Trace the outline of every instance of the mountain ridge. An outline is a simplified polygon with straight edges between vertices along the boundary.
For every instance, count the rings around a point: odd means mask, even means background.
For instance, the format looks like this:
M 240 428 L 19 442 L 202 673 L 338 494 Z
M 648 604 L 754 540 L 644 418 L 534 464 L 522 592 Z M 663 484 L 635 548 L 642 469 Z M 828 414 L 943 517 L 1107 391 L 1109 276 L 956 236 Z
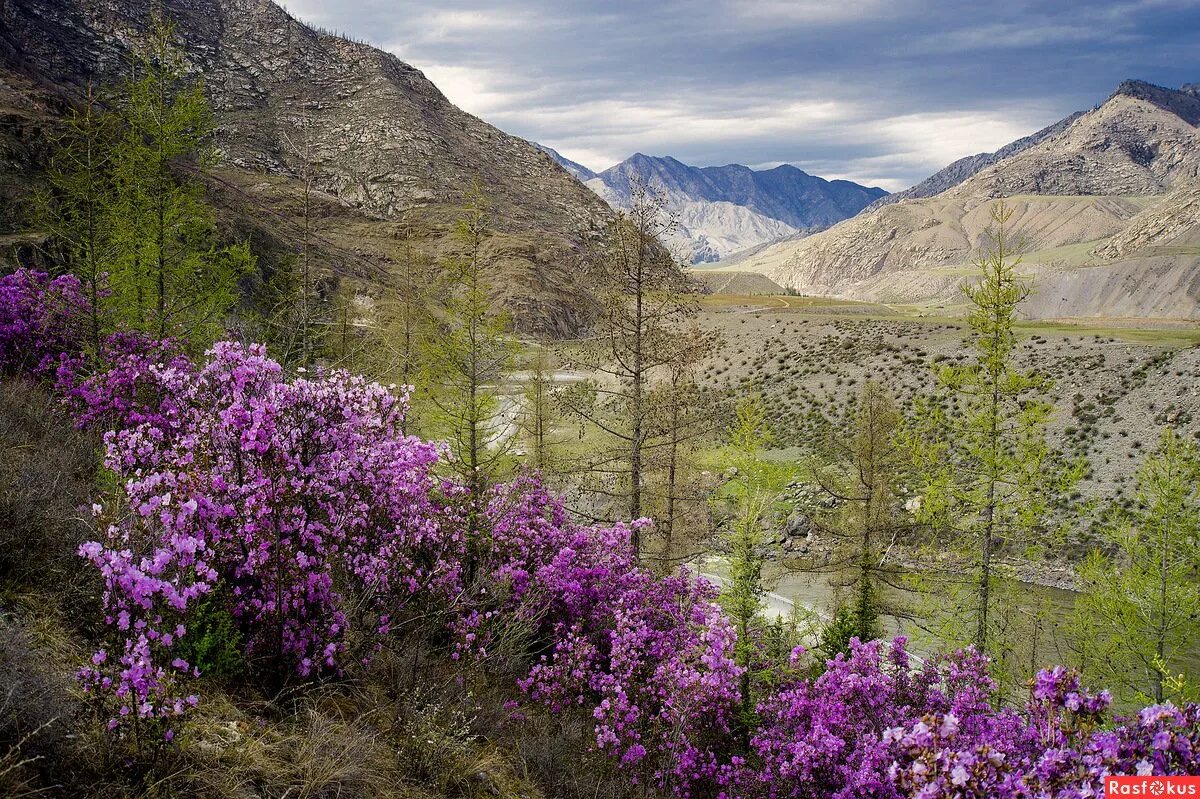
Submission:
M 668 191 L 685 191 L 691 199 L 733 202 L 798 229 L 835 223 L 859 208 L 858 201 L 864 196 L 880 197 L 887 193 L 881 188 L 864 186 L 845 180 L 830 180 L 810 174 L 790 164 L 759 170 L 740 164 L 699 167 L 687 165 L 670 156 L 651 156 L 638 152 L 624 161 L 597 174 L 608 188 L 627 194 L 632 179 L 658 179 Z
M 533 141 L 534 145 L 552 158 L 556 163 L 581 182 L 585 182 L 593 178 L 597 177 L 597 173 L 585 166 L 579 163 L 567 158 L 554 149 L 545 145 Z
M 975 154 L 958 159 L 910 188 L 884 196 L 863 209 L 860 213 L 870 213 L 884 206 L 903 200 L 933 196 L 960 184 L 989 166 L 1025 150 L 1062 131 L 1086 112 L 1080 110 L 1034 133 L 1016 140 L 995 151 Z
M 729 255 L 776 240 L 819 230 L 851 216 L 887 192 L 877 187 L 867 187 L 845 180 L 826 180 L 786 163 L 763 171 L 739 164 L 699 167 L 688 165 L 671 156 L 651 156 L 638 151 L 620 163 L 596 173 L 540 145 L 553 155 L 561 166 L 583 177 L 585 184 L 616 209 L 628 206 L 635 184 L 646 186 L 661 194 L 678 227 L 670 243 L 684 259 L 696 263 L 719 261 Z
M 971 272 L 970 263 L 986 246 L 990 207 L 1004 198 L 1014 213 L 1009 234 L 1028 242 L 1022 273 L 1044 287 L 1024 305 L 1027 313 L 1042 317 L 1131 316 L 1147 318 L 1200 318 L 1200 220 L 1187 210 L 1197 208 L 1195 192 L 1200 183 L 1200 94 L 1191 83 L 1176 91 L 1141 81 L 1123 81 L 1102 104 L 1068 118 L 996 152 L 1009 152 L 929 197 L 910 196 L 874 207 L 813 236 L 768 246 L 739 261 L 738 268 L 762 272 L 782 285 L 802 292 L 855 299 L 946 307 L 961 302 L 960 286 Z
M 147 31 L 153 10 L 160 7 L 173 24 L 190 72 L 201 76 L 214 116 L 217 145 L 223 156 L 222 178 L 252 197 L 265 190 L 258 212 L 288 202 L 302 165 L 286 141 L 308 138 L 319 191 L 354 215 L 332 214 L 346 229 L 347 248 L 389 270 L 397 255 L 397 230 L 417 225 L 431 232 L 431 248 L 440 253 L 452 246 L 451 227 L 467 188 L 479 178 L 493 204 L 497 235 L 493 243 L 498 295 L 521 332 L 572 334 L 586 324 L 595 303 L 571 264 L 612 212 L 541 150 L 455 107 L 419 69 L 382 50 L 309 27 L 268 0 L 138 0 L 114 5 L 103 0 L 11 0 L 0 8 L 0 66 L 6 75 L 32 74 L 62 95 L 78 97 L 86 82 L 116 83 L 132 48 Z M 228 221 L 232 227 L 256 227 L 243 216 Z

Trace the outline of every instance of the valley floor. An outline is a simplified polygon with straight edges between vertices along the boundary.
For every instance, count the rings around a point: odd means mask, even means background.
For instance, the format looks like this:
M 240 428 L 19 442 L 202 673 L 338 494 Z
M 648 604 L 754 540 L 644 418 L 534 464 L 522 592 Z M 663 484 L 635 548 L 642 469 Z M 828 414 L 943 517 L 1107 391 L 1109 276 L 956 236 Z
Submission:
M 966 358 L 964 320 L 950 316 L 919 316 L 911 309 L 812 297 L 711 295 L 703 300 L 702 326 L 720 333 L 724 344 L 703 368 L 704 381 L 713 388 L 757 388 L 764 396 L 774 431 L 778 458 L 795 458 L 830 425 L 839 422 L 844 405 L 869 379 L 883 384 L 908 409 L 914 396 L 935 387 L 934 366 Z M 1052 441 L 1068 455 L 1087 458 L 1092 468 L 1078 490 L 1089 497 L 1127 496 L 1143 450 L 1169 422 L 1186 437 L 1200 438 L 1200 324 L 1174 321 L 1147 328 L 1144 320 L 1021 322 L 1020 366 L 1042 371 L 1054 379 L 1055 416 L 1051 428 Z

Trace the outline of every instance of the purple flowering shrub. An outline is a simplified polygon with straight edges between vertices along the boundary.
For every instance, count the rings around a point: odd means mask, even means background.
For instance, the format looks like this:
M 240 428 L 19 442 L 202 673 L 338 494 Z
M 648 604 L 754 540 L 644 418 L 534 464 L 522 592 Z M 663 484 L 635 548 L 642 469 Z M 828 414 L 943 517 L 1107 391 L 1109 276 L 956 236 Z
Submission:
M 101 374 L 85 381 L 87 398 L 100 398 L 84 409 L 102 408 L 137 423 L 105 434 L 106 466 L 120 481 L 126 511 L 109 527 L 105 542 L 86 543 L 80 552 L 100 569 L 106 581 L 106 621 L 115 628 L 127 659 L 112 664 L 101 654 L 84 681 L 122 699 L 131 693 L 144 701 L 129 707 L 145 716 L 160 713 L 176 672 L 186 673 L 190 665 L 173 656 L 171 645 L 187 634 L 187 613 L 193 599 L 218 588 L 242 631 L 249 657 L 305 676 L 338 671 L 347 655 L 366 658 L 410 604 L 443 601 L 457 592 L 462 541 L 440 503 L 440 483 L 432 474 L 437 448 L 399 433 L 405 401 L 383 387 L 342 371 L 289 380 L 261 348 L 222 343 L 210 350 L 208 362 L 197 371 L 184 361 L 144 366 L 134 357 L 109 371 L 119 388 L 105 391 Z M 154 397 L 152 407 L 112 397 Z
M 53 373 L 61 356 L 74 354 L 82 350 L 86 335 L 86 319 L 91 307 L 78 278 L 72 275 L 63 275 L 51 279 L 47 273 L 22 268 L 10 274 L 0 276 L 0 374 L 22 372 L 43 376 Z
M 761 792 L 770 797 L 825 796 L 871 785 L 880 788 L 872 745 L 887 728 L 933 709 L 947 710 L 954 704 L 976 704 L 980 692 L 988 690 L 971 679 L 987 680 L 958 659 L 947 659 L 945 663 L 930 660 L 914 671 L 902 638 L 896 639 L 886 653 L 881 642 L 860 643 L 853 639 L 849 656 L 839 654 L 816 680 L 801 679 L 782 686 L 757 707 L 761 725 L 750 743 L 761 767 L 749 776 Z
M 65 397 L 74 414 L 77 427 L 122 430 L 150 423 L 162 430 L 174 430 L 183 422 L 177 389 L 180 379 L 194 373 L 194 365 L 183 353 L 177 341 L 172 339 L 160 340 L 140 332 L 118 331 L 105 337 L 96 360 L 90 361 L 80 353 L 62 356 L 56 371 L 56 390 Z
M 627 526 L 593 528 L 570 525 L 559 503 L 537 482 L 527 478 L 497 489 L 488 510 L 494 531 L 490 606 L 476 609 L 459 631 L 476 653 L 488 646 L 492 629 L 519 615 L 538 627 L 527 674 L 518 684 L 528 699 L 557 713 L 581 710 L 594 718 L 594 749 L 615 759 L 634 781 L 645 781 L 683 797 L 1062 797 L 1097 796 L 1105 775 L 1120 773 L 1197 773 L 1197 707 L 1148 709 L 1136 720 L 1108 719 L 1109 694 L 1084 691 L 1076 673 L 1059 668 L 1040 673 L 1025 709 L 1001 707 L 987 659 L 970 650 L 939 656 L 914 665 L 902 637 L 889 644 L 853 641 L 850 654 L 837 656 L 817 679 L 797 678 L 803 669 L 781 668 L 783 678 L 757 705 L 757 723 L 747 748 L 741 745 L 735 722 L 740 672 L 733 659 L 734 633 L 727 618 L 711 603 L 713 589 L 684 575 L 657 578 L 640 569 L 633 558 Z
M 97 358 L 85 359 L 75 320 L 86 311 L 75 282 L 24 272 L 0 280 L 0 370 L 58 376 L 57 386 L 83 426 L 105 426 L 105 463 L 119 489 L 94 508 L 102 535 L 79 550 L 103 579 L 102 609 L 111 640 L 79 674 L 83 685 L 112 708 L 111 729 L 164 738 L 199 699 L 193 685 L 199 669 L 181 654 L 212 602 L 236 625 L 247 656 L 263 674 L 337 677 L 417 619 L 433 619 L 451 639 L 451 655 L 490 669 L 494 651 L 505 650 L 525 700 L 555 713 L 584 713 L 593 723 L 590 748 L 614 761 L 631 781 L 682 797 L 921 797 L 1098 797 L 1107 774 L 1200 774 L 1200 705 L 1147 707 L 1133 719 L 1109 719 L 1109 695 L 1085 691 L 1075 673 L 1059 667 L 1039 674 L 1025 709 L 1000 708 L 986 659 L 970 650 L 913 664 L 903 641 L 853 643 L 815 679 L 794 664 L 777 664 L 771 678 L 754 680 L 755 718 L 744 720 L 735 628 L 716 603 L 715 587 L 684 572 L 661 577 L 638 564 L 630 533 L 648 520 L 605 527 L 578 526 L 536 477 L 525 476 L 491 490 L 479 535 L 469 543 L 478 567 L 466 585 L 463 490 L 436 477 L 438 446 L 401 434 L 406 397 L 341 370 L 289 377 L 262 347 L 219 342 L 200 364 L 183 357 L 177 344 L 126 334 L 110 336 Z
M 1146 708 L 1135 718 L 1104 727 L 1111 699 L 1107 692 L 1089 693 L 1081 687 L 1078 673 L 1059 667 L 1041 672 L 1033 682 L 1030 700 L 1022 716 L 1008 709 L 964 717 L 952 711 L 928 714 L 910 724 L 885 731 L 889 779 L 901 797 L 1052 797 L 1066 799 L 1101 796 L 1105 776 L 1125 774 L 1200 774 L 1200 706 L 1189 705 L 1182 709 L 1167 705 Z
M 459 641 L 455 657 L 468 652 L 483 662 L 517 618 L 529 632 L 524 673 L 518 685 L 527 698 L 555 713 L 583 711 L 594 720 L 593 748 L 616 759 L 632 777 L 688 796 L 730 782 L 734 763 L 723 745 L 729 741 L 737 702 L 740 671 L 733 659 L 734 628 L 715 602 L 716 589 L 684 572 L 663 578 L 638 565 L 631 544 L 632 525 L 588 527 L 570 523 L 561 504 L 533 477 L 525 476 L 493 490 L 486 516 L 490 539 L 483 580 L 471 609 L 455 624 Z
M 78 673 L 85 690 L 101 697 L 114 699 L 116 710 L 108 725 L 111 730 L 124 725 L 142 733 L 144 727 L 164 732 L 168 740 L 173 733 L 164 723 L 197 703 L 198 697 L 186 690 L 187 678 L 199 674 L 184 660 L 174 654 L 174 646 L 185 633 L 186 612 L 190 603 L 209 591 L 216 575 L 206 559 L 209 555 L 203 541 L 187 535 L 177 535 L 164 544 L 137 524 L 109 524 L 105 544 L 89 541 L 79 550 L 100 572 L 104 581 L 105 623 L 115 630 L 116 651 L 101 649 L 94 654 L 90 664 Z
M 595 720 L 595 746 L 656 783 L 688 795 L 700 786 L 724 785 L 731 776 L 727 750 L 719 744 L 729 743 L 739 695 L 740 668 L 734 663 L 734 628 L 715 602 L 715 589 L 683 572 L 662 579 L 632 564 L 628 527 L 619 527 L 585 530 L 538 574 L 546 596 L 555 597 L 549 614 L 555 619 L 552 647 L 540 656 L 520 686 L 529 697 L 558 712 L 572 706 L 585 708 Z
M 1191 703 L 1179 709 L 1168 703 L 1144 708 L 1131 720 L 1115 729 L 1110 738 L 1106 735 L 1092 743 L 1103 753 L 1114 756 L 1116 764 L 1113 773 L 1148 775 L 1162 775 L 1179 774 L 1200 775 L 1200 704 Z

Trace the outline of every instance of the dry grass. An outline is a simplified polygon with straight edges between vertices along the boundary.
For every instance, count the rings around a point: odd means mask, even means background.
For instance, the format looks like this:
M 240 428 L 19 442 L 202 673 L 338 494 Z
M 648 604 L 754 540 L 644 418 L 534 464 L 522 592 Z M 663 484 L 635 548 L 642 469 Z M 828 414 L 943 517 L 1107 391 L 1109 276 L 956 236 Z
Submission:
M 0 615 L 0 796 L 25 796 L 47 791 L 60 782 L 60 765 L 71 760 L 73 741 L 80 729 L 81 710 L 72 673 L 83 658 L 82 650 L 48 600 L 36 603 L 42 612 L 24 608 L 9 608 L 11 612 Z
M 407 797 L 418 795 L 408 791 L 391 747 L 365 718 L 339 712 L 319 701 L 307 702 L 293 714 L 270 724 L 262 717 L 249 716 L 225 697 L 207 696 L 201 717 L 189 726 L 169 774 L 155 787 L 165 795 L 226 798 L 267 796 L 294 799 L 323 799 L 327 797 Z
M 90 506 L 98 460 L 98 443 L 94 437 L 75 431 L 54 398 L 45 390 L 21 380 L 0 380 L 0 596 L 40 590 L 69 602 L 85 590 L 84 570 L 79 569 L 76 548 L 91 531 L 86 509 Z

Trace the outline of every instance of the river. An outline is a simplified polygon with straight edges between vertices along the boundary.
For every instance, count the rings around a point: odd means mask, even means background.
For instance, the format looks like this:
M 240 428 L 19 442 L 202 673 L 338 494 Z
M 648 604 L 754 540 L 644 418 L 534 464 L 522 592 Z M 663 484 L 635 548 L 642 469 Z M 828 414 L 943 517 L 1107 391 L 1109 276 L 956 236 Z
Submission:
M 1027 628 L 1022 649 L 1022 662 L 1033 662 L 1039 668 L 1075 661 L 1068 634 L 1069 622 L 1079 593 L 1065 589 L 1021 582 L 1015 592 L 1015 617 L 1025 619 L 1038 615 L 1043 619 L 1034 642 Z M 763 614 L 769 618 L 782 617 L 786 619 L 797 609 L 802 616 L 814 614 L 821 619 L 827 619 L 835 604 L 837 575 L 832 573 L 787 571 L 769 561 L 763 573 L 770 592 L 764 597 Z M 939 646 L 920 627 L 923 620 L 916 612 L 909 616 L 884 615 L 881 619 L 884 639 L 905 634 L 912 643 L 911 648 L 917 655 L 928 655 Z M 703 576 L 719 584 L 724 582 L 727 565 L 721 557 L 709 556 L 697 563 L 695 568 Z M 887 606 L 914 606 L 913 597 L 906 592 L 885 586 L 881 603 Z M 1195 677 L 1200 676 L 1200 641 L 1176 667 Z

